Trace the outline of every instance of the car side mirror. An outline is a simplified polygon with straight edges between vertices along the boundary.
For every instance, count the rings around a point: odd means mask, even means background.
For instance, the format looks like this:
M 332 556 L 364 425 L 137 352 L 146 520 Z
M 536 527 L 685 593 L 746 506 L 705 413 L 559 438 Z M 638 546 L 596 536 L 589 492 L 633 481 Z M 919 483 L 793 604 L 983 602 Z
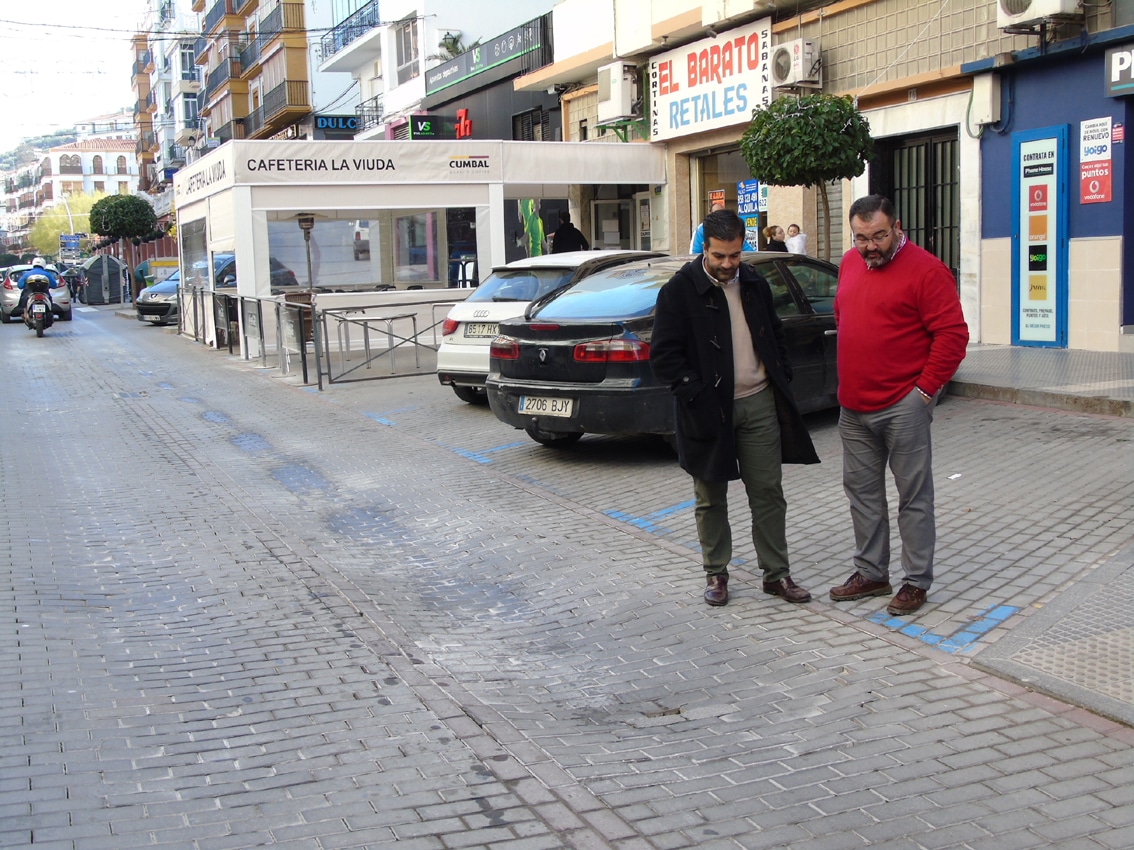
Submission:
M 225 276 L 222 281 L 220 285 L 227 287 L 236 286 L 236 277 L 230 274 Z

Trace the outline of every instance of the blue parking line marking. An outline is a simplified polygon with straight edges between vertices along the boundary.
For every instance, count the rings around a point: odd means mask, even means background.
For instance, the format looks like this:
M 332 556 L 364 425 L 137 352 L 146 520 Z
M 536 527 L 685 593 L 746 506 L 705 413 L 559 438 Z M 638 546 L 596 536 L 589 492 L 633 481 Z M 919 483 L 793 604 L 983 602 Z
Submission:
M 689 509 L 695 504 L 695 500 L 689 500 L 658 510 L 644 516 L 638 517 L 621 511 L 613 510 L 603 511 L 605 515 L 650 532 L 662 534 L 669 533 L 670 529 L 658 525 L 657 521 L 675 513 Z
M 950 635 L 938 635 L 921 626 L 899 617 L 894 617 L 883 611 L 872 614 L 867 619 L 872 622 L 883 625 L 908 636 L 914 637 L 929 645 L 950 653 L 966 652 L 972 650 L 981 637 L 1019 611 L 1017 606 L 999 605 L 981 610 L 974 621 L 962 627 Z
M 380 424 L 393 427 L 397 424 L 393 421 L 378 414 L 374 413 L 364 412 L 364 415 Z
M 446 445 L 439 443 L 442 447 L 446 448 L 462 457 L 472 460 L 478 463 L 485 464 L 491 463 L 492 459 L 486 456 L 493 453 L 509 449 L 527 445 L 530 443 L 526 440 L 504 444 L 481 450 L 469 450 Z

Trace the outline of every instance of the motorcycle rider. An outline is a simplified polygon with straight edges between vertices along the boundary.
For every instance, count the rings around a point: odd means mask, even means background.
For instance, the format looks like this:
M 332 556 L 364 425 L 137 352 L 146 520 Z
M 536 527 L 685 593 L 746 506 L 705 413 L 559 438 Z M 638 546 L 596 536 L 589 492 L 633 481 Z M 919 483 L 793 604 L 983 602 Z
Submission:
M 47 277 L 51 283 L 51 288 L 58 288 L 61 284 L 58 274 L 52 270 L 47 269 L 45 261 L 42 257 L 35 257 L 32 262 L 32 267 L 23 273 L 17 282 L 17 288 L 22 291 L 15 312 L 22 316 L 26 305 L 28 292 L 25 288 L 25 283 L 33 276 L 38 275 Z M 51 302 L 50 292 L 47 296 Z

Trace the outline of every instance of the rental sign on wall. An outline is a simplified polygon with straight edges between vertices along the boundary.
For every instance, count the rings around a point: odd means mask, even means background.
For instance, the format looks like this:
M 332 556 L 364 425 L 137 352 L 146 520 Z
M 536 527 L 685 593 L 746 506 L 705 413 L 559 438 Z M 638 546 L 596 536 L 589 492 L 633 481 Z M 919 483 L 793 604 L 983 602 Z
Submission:
M 717 35 L 653 57 L 650 63 L 650 140 L 657 141 L 747 123 L 754 109 L 770 104 L 772 87 L 770 71 L 771 37 L 771 18 L 766 18 L 746 26 L 722 32 Z

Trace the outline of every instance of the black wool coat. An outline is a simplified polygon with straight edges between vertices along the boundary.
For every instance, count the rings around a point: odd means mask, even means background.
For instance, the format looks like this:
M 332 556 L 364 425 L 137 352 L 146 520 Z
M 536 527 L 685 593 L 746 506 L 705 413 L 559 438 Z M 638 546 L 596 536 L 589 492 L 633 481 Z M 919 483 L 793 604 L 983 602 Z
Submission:
M 657 378 L 669 386 L 674 395 L 677 451 L 680 467 L 696 478 L 713 481 L 735 480 L 740 477 L 734 442 L 733 413 L 734 368 L 729 310 L 724 291 L 710 280 L 698 256 L 675 274 L 659 291 L 650 351 L 650 364 Z M 789 386 L 792 374 L 782 324 L 773 307 L 771 289 L 763 276 L 742 262 L 739 281 L 742 304 L 756 352 L 767 372 L 770 384 L 764 391 L 774 393 L 781 434 L 781 458 L 783 463 L 816 463 L 820 462 Z

